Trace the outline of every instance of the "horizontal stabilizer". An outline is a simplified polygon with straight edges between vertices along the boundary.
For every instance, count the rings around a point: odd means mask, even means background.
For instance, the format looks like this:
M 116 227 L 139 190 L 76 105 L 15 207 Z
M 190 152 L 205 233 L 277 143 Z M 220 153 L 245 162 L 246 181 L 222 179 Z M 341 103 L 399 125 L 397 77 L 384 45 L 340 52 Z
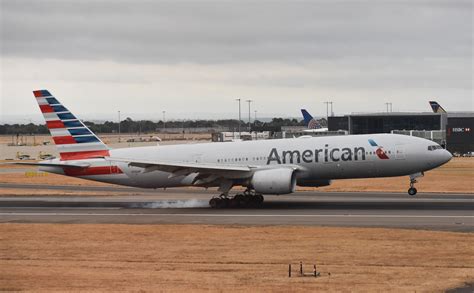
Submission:
M 86 163 L 78 163 L 80 162 L 74 163 L 58 163 L 40 162 L 15 162 L 11 163 L 6 163 L 9 164 L 21 165 L 32 166 L 51 167 L 59 167 L 78 168 L 87 168 L 92 164 Z

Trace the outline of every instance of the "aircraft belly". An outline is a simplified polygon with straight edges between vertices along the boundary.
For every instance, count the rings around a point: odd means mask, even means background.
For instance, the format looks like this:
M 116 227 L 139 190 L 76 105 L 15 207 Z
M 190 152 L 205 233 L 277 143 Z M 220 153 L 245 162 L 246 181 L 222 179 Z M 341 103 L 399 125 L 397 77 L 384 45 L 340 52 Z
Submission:
M 302 177 L 306 178 L 311 177 L 321 179 L 337 179 L 360 178 L 389 177 L 407 175 L 405 174 L 415 173 L 420 171 L 417 166 L 413 166 L 405 161 L 384 161 L 380 160 L 378 161 L 367 161 L 331 163 L 322 163 L 311 167 L 309 172 Z
M 108 183 L 127 186 L 137 186 L 135 181 L 134 181 L 125 174 L 114 174 L 110 175 L 108 174 L 106 175 L 96 175 L 78 176 L 78 178 L 95 181 Z
M 361 162 L 334 162 L 324 163 L 318 164 L 311 166 L 309 174 L 303 177 L 310 177 L 320 179 L 341 179 L 354 178 L 373 177 L 377 177 L 378 171 L 377 173 L 376 165 L 372 162 L 366 161 Z
M 146 173 L 142 172 L 143 168 L 135 168 L 131 167 L 126 173 L 132 178 L 136 186 L 144 188 L 157 188 L 176 187 L 187 186 L 191 185 L 195 175 L 180 176 L 172 177 L 171 173 L 160 171 L 154 171 Z

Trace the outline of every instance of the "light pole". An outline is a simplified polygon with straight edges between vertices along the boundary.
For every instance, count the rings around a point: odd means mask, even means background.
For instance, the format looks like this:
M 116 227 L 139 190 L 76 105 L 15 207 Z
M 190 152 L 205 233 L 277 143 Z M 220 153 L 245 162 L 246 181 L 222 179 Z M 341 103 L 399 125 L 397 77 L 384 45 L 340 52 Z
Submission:
M 240 140 L 241 136 L 241 99 L 239 98 L 235 100 L 238 101 L 239 116 L 237 117 L 239 118 L 238 122 L 239 138 Z
M 323 103 L 326 104 L 326 119 L 328 122 L 329 112 L 329 105 L 331 105 L 331 117 L 333 114 L 333 102 L 331 101 L 327 101 Z
M 251 104 L 252 100 L 250 99 L 245 101 L 248 102 L 248 106 L 249 114 L 248 112 L 249 116 L 249 120 L 248 131 L 251 132 Z
M 257 114 L 257 110 L 254 110 L 254 129 L 256 129 L 255 132 L 256 132 L 255 135 L 255 140 L 258 140 L 258 130 L 256 128 Z
M 165 116 L 166 112 L 167 111 L 162 111 L 163 117 L 163 134 L 165 132 L 166 124 Z
M 119 109 L 118 114 L 118 135 L 119 133 L 118 141 L 120 144 L 121 140 L 121 113 Z
M 392 112 L 392 103 L 390 102 L 386 102 L 388 103 L 385 103 L 387 111 L 388 114 L 388 112 Z M 390 111 L 389 110 L 390 108 Z

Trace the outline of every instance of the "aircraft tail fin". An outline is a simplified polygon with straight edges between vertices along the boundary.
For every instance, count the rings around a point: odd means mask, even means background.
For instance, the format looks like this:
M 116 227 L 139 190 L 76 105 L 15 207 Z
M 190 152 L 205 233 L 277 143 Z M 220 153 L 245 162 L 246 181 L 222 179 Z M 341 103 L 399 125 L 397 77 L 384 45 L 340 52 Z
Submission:
M 446 111 L 438 102 L 434 101 L 429 101 L 429 103 L 434 113 L 447 113 Z
M 301 109 L 302 114 L 305 122 L 306 123 L 308 128 L 311 129 L 317 129 L 322 127 L 318 121 L 312 117 L 312 115 L 305 109 Z
M 36 90 L 32 92 L 36 98 L 37 102 L 44 117 L 48 128 L 58 149 L 62 161 L 71 160 L 78 160 L 99 157 L 109 156 L 109 149 L 96 135 L 65 107 L 47 90 Z
M 306 109 L 301 109 L 301 110 L 304 120 L 307 124 L 313 119 L 312 115 L 308 112 L 307 111 Z

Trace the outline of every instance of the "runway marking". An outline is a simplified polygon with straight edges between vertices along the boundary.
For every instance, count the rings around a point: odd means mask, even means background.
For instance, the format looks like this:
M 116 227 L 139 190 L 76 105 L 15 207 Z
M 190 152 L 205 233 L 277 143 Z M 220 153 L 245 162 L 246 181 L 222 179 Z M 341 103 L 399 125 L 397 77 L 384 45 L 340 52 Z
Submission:
M 271 215 L 261 214 L 152 214 L 122 213 L 29 213 L 27 212 L 23 213 L 14 212 L 10 213 L 0 213 L 0 216 L 149 216 L 158 217 L 162 216 L 183 217 L 355 217 L 378 218 L 474 218 L 474 216 L 464 215 L 457 216 L 455 215 L 379 215 L 347 214 L 310 215 L 300 215 L 278 214 Z

